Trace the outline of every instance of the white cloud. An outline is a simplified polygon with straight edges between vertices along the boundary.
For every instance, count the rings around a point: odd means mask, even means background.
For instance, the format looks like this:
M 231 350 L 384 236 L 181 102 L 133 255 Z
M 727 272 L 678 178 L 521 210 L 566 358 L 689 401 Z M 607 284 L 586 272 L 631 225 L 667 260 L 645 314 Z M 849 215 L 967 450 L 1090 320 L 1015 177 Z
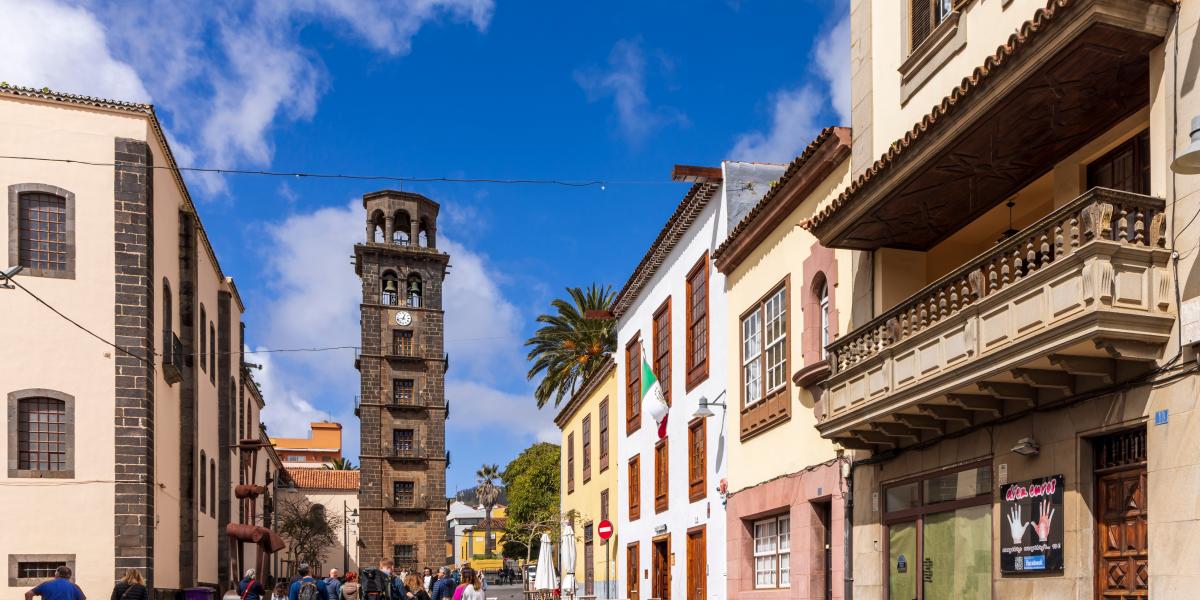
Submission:
M 574 79 L 586 93 L 591 102 L 612 96 L 619 128 L 622 135 L 629 143 L 637 144 L 653 131 L 667 125 L 684 125 L 688 123 L 686 116 L 674 108 L 652 106 L 646 92 L 646 59 L 639 39 L 617 41 L 610 52 L 607 70 L 593 68 L 575 71 Z M 660 54 L 659 63 L 669 70 L 669 61 Z
M 477 434 L 484 433 L 493 438 L 498 438 L 498 432 L 534 437 L 537 441 L 558 442 L 561 435 L 553 421 L 554 410 L 539 410 L 531 393 L 525 394 L 506 393 L 479 382 L 454 380 L 447 383 L 447 396 L 451 405 L 451 416 L 448 422 L 448 439 L 458 434 Z
M 83 0 L 80 7 L 49 0 L 0 0 L 0 14 L 4 15 L 5 35 L 0 38 L 0 56 L 6 57 L 3 78 L 13 83 L 126 100 L 149 101 L 152 94 L 176 138 L 190 144 L 185 166 L 202 165 L 226 168 L 244 164 L 267 165 L 275 155 L 270 132 L 281 122 L 311 119 L 330 80 L 317 52 L 302 46 L 301 31 L 311 25 L 335 28 L 351 40 L 393 57 L 409 53 L 415 35 L 429 22 L 442 19 L 468 23 L 483 32 L 494 12 L 494 0 L 392 0 L 368 3 L 345 0 L 230 0 L 220 3 L 199 3 L 182 0 L 144 3 L 131 11 L 127 3 Z M 211 196 L 226 190 L 219 176 L 188 176 Z
M 284 437 L 304 437 L 308 434 L 310 422 L 323 420 L 329 416 L 328 412 L 317 409 L 312 403 L 289 383 L 294 380 L 285 375 L 276 364 L 272 355 L 268 353 L 248 354 L 248 361 L 261 365 L 262 369 L 254 375 L 262 390 L 265 403 L 262 418 L 271 436 Z
M 766 133 L 754 132 L 739 136 L 730 154 L 732 159 L 771 162 L 787 162 L 812 139 L 818 129 L 818 122 L 824 103 L 824 97 L 810 85 L 796 89 L 779 91 L 773 94 L 771 115 L 772 120 L 770 128 Z
M 826 121 L 826 112 L 831 109 L 841 125 L 850 125 L 850 50 L 848 10 L 844 2 L 835 2 L 833 10 L 842 15 L 837 22 L 815 41 L 812 52 L 814 75 L 820 82 L 805 83 L 775 91 L 770 96 L 770 127 L 765 131 L 755 131 L 739 135 L 729 153 L 730 159 L 777 162 L 788 162 L 807 145 L 823 126 L 833 124 Z
M 109 50 L 109 41 L 105 28 L 89 10 L 44 0 L 0 0 L 0 15 L 4 15 L 4 33 L 0 37 L 0 52 L 4 65 L 0 77 L 11 84 L 37 88 L 46 87 L 72 93 L 150 103 L 152 96 L 133 67 L 115 58 Z

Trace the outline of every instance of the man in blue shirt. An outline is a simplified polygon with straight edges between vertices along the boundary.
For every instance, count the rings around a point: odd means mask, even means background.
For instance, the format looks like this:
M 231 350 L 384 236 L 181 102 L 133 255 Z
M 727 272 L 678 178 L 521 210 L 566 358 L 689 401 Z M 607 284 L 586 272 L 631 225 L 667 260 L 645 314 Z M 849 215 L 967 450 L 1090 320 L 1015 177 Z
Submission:
M 70 568 L 65 566 L 58 566 L 55 573 L 55 578 L 44 582 L 25 593 L 25 600 L 31 600 L 36 596 L 41 596 L 43 600 L 86 600 L 86 597 L 80 588 L 70 580 L 72 573 Z
M 292 583 L 289 592 L 289 600 L 330 600 L 324 581 L 315 579 L 311 576 L 309 564 L 301 564 L 298 570 L 299 579 Z M 302 592 L 310 583 L 315 589 L 317 598 L 306 598 Z
M 445 600 L 452 597 L 454 590 L 453 580 L 448 575 L 445 567 L 439 567 L 436 580 L 433 584 L 430 596 L 432 600 Z

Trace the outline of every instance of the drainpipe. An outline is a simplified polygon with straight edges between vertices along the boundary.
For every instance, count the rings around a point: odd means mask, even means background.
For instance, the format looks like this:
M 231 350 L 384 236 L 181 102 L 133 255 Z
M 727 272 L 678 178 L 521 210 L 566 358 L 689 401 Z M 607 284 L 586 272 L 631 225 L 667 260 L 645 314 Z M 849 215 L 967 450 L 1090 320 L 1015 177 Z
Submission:
M 853 470 L 856 465 L 851 458 L 850 462 L 844 464 L 845 468 L 846 495 L 844 502 L 844 599 L 849 600 L 853 599 L 853 537 L 852 532 L 853 520 L 852 516 L 854 504 L 853 489 Z

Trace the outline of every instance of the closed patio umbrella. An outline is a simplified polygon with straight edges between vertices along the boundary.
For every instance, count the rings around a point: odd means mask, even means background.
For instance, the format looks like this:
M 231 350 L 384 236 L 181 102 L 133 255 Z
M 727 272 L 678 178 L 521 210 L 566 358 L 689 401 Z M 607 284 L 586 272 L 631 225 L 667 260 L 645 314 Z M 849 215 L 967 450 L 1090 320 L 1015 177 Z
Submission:
M 553 590 L 558 588 L 558 581 L 555 573 L 553 552 L 551 545 L 550 538 L 548 534 L 543 533 L 541 537 L 541 544 L 538 557 L 538 562 L 534 582 L 534 590 Z
M 575 596 L 575 570 L 576 554 L 574 533 L 570 521 L 563 520 L 560 547 L 560 555 L 562 578 L 562 596 Z

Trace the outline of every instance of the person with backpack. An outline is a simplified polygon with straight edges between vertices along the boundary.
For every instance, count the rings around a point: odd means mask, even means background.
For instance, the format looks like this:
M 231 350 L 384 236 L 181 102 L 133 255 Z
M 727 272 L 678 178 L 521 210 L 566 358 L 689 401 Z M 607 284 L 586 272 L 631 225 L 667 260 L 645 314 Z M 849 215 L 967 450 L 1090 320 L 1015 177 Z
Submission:
M 70 581 L 72 574 L 71 569 L 65 565 L 56 567 L 55 578 L 45 581 L 24 594 L 26 600 L 31 600 L 36 596 L 41 596 L 43 600 L 86 600 L 85 594 L 74 582 Z
M 124 576 L 115 585 L 111 595 L 111 600 L 148 600 L 149 595 L 142 576 L 138 570 L 130 568 L 126 570 Z
M 237 585 L 237 592 L 240 600 L 263 600 L 266 593 L 264 587 L 256 579 L 256 570 L 252 568 L 246 571 L 244 577 Z
M 289 600 L 332 600 L 328 595 L 324 581 L 315 579 L 311 575 L 311 570 L 308 564 L 301 564 L 298 570 L 299 579 L 292 583 L 289 592 Z

